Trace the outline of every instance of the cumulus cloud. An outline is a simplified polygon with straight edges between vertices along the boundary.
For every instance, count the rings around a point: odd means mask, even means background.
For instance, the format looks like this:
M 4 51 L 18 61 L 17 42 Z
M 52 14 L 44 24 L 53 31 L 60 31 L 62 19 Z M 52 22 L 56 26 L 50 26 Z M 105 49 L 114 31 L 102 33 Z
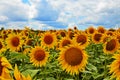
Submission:
M 10 21 L 4 24 L 0 24 L 0 27 L 4 27 L 6 29 L 24 29 L 24 27 L 28 25 L 28 22 L 19 21 L 13 22 L 14 21 Z
M 6 16 L 0 16 L 0 23 L 4 23 L 4 22 L 8 21 L 8 17 Z
M 28 4 L 24 4 L 21 0 L 8 0 L 10 1 L 5 0 L 1 0 L 0 3 L 0 16 L 4 16 L 5 17 L 10 21 L 20 21 L 27 20 L 28 19 L 29 11 L 29 5 Z
M 30 3 L 36 7 L 34 7 L 37 11 L 37 13 L 35 17 L 33 17 L 37 20 L 44 21 L 55 21 L 57 19 L 58 15 L 59 12 L 52 8 L 52 4 L 51 6 L 47 1 L 48 0 L 36 0 L 38 1 L 31 0 Z
M 28 26 L 33 29 L 36 30 L 43 30 L 54 29 L 54 27 L 52 26 L 50 26 L 39 21 L 33 21 L 29 22 L 29 25 Z
M 120 1 L 118 0 L 108 0 L 110 1 L 102 0 L 92 0 L 94 1 L 86 0 L 74 0 L 76 1 L 72 0 L 48 0 L 49 2 L 53 7 L 55 9 L 60 11 L 59 14 L 60 12 L 58 19 L 58 21 L 68 24 L 72 24 L 71 23 L 82 25 L 80 24 L 94 24 L 98 25 L 102 24 L 100 25 L 115 26 L 119 21 L 120 23 L 120 18 L 117 16 L 120 16 L 120 12 L 119 14 L 120 8 L 120 4 L 119 6 Z
M 55 29 L 54 26 L 51 26 L 43 23 L 39 21 L 31 21 L 25 22 L 21 21 L 23 22 L 17 21 L 15 22 L 11 21 L 13 22 L 9 22 L 3 25 L 4 24 L 0 24 L 0 28 L 4 27 L 6 29 L 24 29 L 25 27 L 29 27 L 30 29 L 37 30 L 44 30 Z M 9 27 L 8 28 L 8 26 L 9 26 Z M 56 29 L 57 29 L 57 28 L 56 27 Z
M 56 28 L 54 29 L 67 28 L 71 28 L 76 25 L 77 26 L 81 29 L 86 28 L 91 25 L 96 26 L 102 25 L 106 27 L 112 27 L 117 25 L 118 27 L 120 24 L 120 17 L 119 19 L 120 13 L 120 4 L 119 6 L 120 1 L 118 0 L 108 0 L 110 1 L 102 0 L 91 0 L 93 1 L 87 0 L 26 0 L 29 1 L 29 4 L 23 3 L 23 1 L 21 0 L 11 0 L 7 1 L 5 0 L 1 0 L 0 3 L 0 23 L 1 25 L 14 26 L 20 25 L 21 26 L 26 25 L 36 29 L 45 29 L 52 28 L 50 29 Z M 30 21 L 31 19 L 31 23 Z

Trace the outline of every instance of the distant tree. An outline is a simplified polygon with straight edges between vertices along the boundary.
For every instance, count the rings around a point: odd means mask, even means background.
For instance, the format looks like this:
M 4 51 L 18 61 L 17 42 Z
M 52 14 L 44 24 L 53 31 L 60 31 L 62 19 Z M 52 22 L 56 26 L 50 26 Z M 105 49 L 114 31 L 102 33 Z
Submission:
M 1 31 L 4 30 L 4 27 L 1 27 L 0 31 L 1 29 Z

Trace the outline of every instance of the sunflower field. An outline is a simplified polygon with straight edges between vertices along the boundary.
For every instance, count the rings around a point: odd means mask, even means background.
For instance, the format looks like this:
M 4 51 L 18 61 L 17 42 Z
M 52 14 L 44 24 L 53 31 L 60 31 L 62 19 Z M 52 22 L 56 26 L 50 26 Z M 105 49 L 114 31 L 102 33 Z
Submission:
M 80 30 L 76 28 L 78 27 L 74 27 L 74 29 L 60 30 L 48 30 L 44 31 L 42 30 L 34 30 L 27 27 L 26 26 L 23 30 L 15 29 L 2 29 L 1 27 L 0 34 L 0 80 L 120 80 L 120 28 L 116 29 L 106 29 L 102 26 L 95 28 L 91 26 L 84 30 Z

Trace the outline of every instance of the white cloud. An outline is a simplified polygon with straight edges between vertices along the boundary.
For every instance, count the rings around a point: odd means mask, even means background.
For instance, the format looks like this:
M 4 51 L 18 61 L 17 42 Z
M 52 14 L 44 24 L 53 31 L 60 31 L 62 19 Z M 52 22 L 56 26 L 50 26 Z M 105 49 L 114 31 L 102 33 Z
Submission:
M 28 18 L 31 19 L 35 17 L 36 17 L 37 11 L 35 8 L 35 5 L 31 4 L 33 5 L 31 5 L 29 11 L 30 9 Z
M 30 20 L 31 18 L 35 18 L 38 12 L 36 8 L 37 4 L 38 6 L 40 2 L 40 0 L 29 0 L 30 4 L 30 9 L 29 16 Z
M 25 26 L 26 28 L 26 26 L 35 30 L 43 30 L 54 29 L 54 27 L 52 26 L 50 26 L 39 21 L 35 21 L 25 22 L 16 21 L 18 22 L 9 22 L 5 24 L 4 25 L 0 24 L 0 28 L 3 27 L 6 29 L 24 29 Z
M 46 0 L 38 0 L 36 1 L 30 0 L 30 2 L 34 7 L 36 9 L 36 13 L 37 12 L 35 17 L 34 18 L 34 19 L 44 21 L 56 21 L 56 20 L 58 16 L 59 12 L 53 8 L 51 4 L 48 4 L 50 3 Z
M 5 22 L 9 19 L 8 18 L 7 16 L 0 16 L 0 22 Z
M 0 16 L 4 16 L 8 17 L 8 19 L 12 21 L 12 20 L 16 21 L 16 20 L 20 21 L 21 20 L 27 20 L 28 19 L 29 11 L 30 6 L 27 4 L 25 4 L 21 1 L 23 0 L 8 0 L 10 1 L 6 0 L 0 0 Z
M 68 20 L 72 18 L 73 17 L 72 14 L 67 14 L 67 16 L 65 12 L 61 12 L 59 15 L 58 19 L 57 20 L 58 22 L 68 23 Z M 64 21 L 65 22 L 63 22 L 63 21 Z
M 46 20 L 55 22 L 55 21 L 62 24 L 68 25 L 68 27 L 71 27 L 75 25 L 80 26 L 80 27 L 84 25 L 87 26 L 92 25 L 96 26 L 99 25 L 114 26 L 120 23 L 120 17 L 119 19 L 120 13 L 120 4 L 119 6 L 120 0 L 91 0 L 93 1 L 89 0 L 29 0 L 29 3 L 31 4 L 26 4 L 21 1 L 23 0 L 8 0 L 10 1 L 4 0 L 0 0 L 0 20 L 1 26 L 5 25 L 9 26 L 20 26 L 19 28 L 24 25 L 28 25 L 32 27 L 32 28 L 41 29 L 47 29 L 54 28 L 53 26 L 49 26 L 49 24 L 45 23 L 47 24 L 40 22 Z M 33 22 L 29 22 L 30 20 L 34 20 L 32 19 L 36 20 Z M 17 27 L 13 27 L 15 28 Z
M 70 29 L 74 29 L 74 26 L 78 27 L 76 26 L 79 26 L 74 23 L 70 23 L 70 25 L 69 23 L 67 29 L 72 28 Z
M 28 26 L 33 29 L 36 30 L 43 30 L 54 29 L 54 27 L 52 26 L 50 26 L 39 21 L 31 21 Z
M 6 23 L 2 26 L 6 28 L 4 29 L 25 29 L 23 28 L 29 24 L 27 22 L 23 22 L 17 21 L 15 22 L 11 21 Z
M 120 22 L 120 20 L 118 16 L 120 16 L 120 12 L 119 14 L 120 8 L 120 4 L 119 6 L 120 1 L 118 0 L 108 0 L 110 1 L 102 0 L 92 0 L 94 1 L 86 0 L 75 0 L 77 1 L 71 0 L 48 0 L 48 2 L 52 5 L 54 9 L 58 10 L 60 14 L 59 13 L 58 21 L 68 24 L 72 23 L 81 24 L 86 24 L 90 23 L 97 24 L 101 24 L 102 26 L 102 22 L 104 24 L 111 24 L 115 25 L 118 22 Z M 117 19 L 112 22 L 110 21 L 114 18 L 115 18 Z M 73 19 L 72 21 L 70 20 Z M 77 22 L 76 20 L 77 18 Z

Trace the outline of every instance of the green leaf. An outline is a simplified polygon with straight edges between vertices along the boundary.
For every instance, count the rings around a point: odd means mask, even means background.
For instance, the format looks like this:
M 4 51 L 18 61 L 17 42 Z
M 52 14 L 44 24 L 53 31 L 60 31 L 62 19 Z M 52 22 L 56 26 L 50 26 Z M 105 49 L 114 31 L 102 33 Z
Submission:
M 26 54 L 15 52 L 11 52 L 10 56 L 12 59 L 16 59 L 14 58 L 19 59 L 28 59 L 28 56 L 24 55 Z
M 56 80 L 56 79 L 52 77 L 48 77 L 48 78 L 45 79 L 47 80 Z
M 103 74 L 99 74 L 95 73 L 97 74 L 93 74 L 93 78 L 96 79 L 101 77 L 101 78 L 105 75 L 102 73 Z
M 25 75 L 25 76 L 29 75 L 33 78 L 37 73 L 39 70 L 34 70 L 28 69 L 24 71 L 21 73 Z
M 97 68 L 93 65 L 89 63 L 86 68 L 91 71 L 97 72 Z
M 24 45 L 26 46 L 23 46 L 23 48 L 30 48 L 32 47 L 28 45 Z
M 90 74 L 93 72 L 89 71 L 85 71 L 82 73 L 87 74 L 89 73 Z
M 110 80 L 110 77 L 109 76 L 103 79 L 104 80 Z
M 64 78 L 64 80 L 73 80 L 75 79 Z

